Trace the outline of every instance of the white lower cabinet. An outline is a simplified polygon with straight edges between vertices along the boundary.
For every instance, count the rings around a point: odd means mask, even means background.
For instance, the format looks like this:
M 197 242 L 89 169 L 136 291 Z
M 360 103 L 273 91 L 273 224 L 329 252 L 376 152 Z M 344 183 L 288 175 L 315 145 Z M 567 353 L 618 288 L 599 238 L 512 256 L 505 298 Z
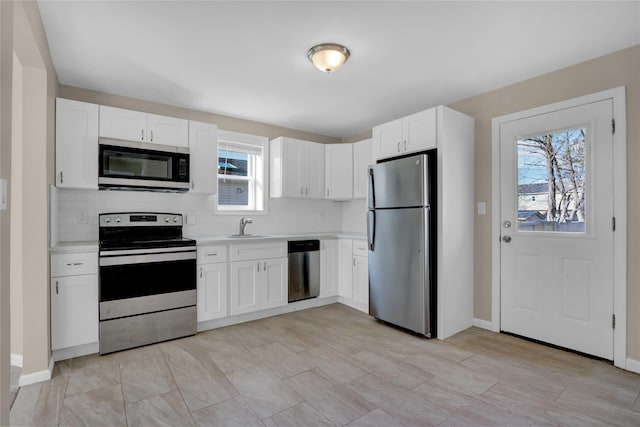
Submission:
M 339 294 L 341 301 L 350 306 L 364 312 L 368 313 L 369 307 L 368 261 L 368 253 L 366 241 L 360 240 L 354 240 L 340 239 L 338 254 L 339 259 L 338 263 L 339 269 Z
M 231 315 L 247 313 L 259 310 L 282 306 L 288 304 L 288 260 L 286 256 L 287 250 L 287 242 L 268 242 L 256 244 L 230 245 L 230 300 L 229 310 Z
M 52 273 L 51 282 L 51 342 L 52 350 L 58 350 L 98 342 L 98 306 L 99 302 L 98 287 L 97 253 L 55 254 L 51 256 Z
M 227 249 L 226 245 L 198 245 L 197 252 L 197 321 L 199 322 L 226 317 L 228 314 L 228 282 Z
M 320 297 L 326 297 L 338 295 L 339 272 L 338 263 L 338 240 L 334 239 L 322 240 L 320 243 L 321 247 L 320 256 Z

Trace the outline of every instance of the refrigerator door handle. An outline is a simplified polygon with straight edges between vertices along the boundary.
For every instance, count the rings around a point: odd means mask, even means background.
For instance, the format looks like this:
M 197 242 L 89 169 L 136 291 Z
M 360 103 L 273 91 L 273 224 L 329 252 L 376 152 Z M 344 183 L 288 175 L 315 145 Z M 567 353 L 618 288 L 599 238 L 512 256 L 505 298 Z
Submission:
M 375 239 L 375 210 L 369 210 L 367 217 L 367 237 L 369 249 L 370 251 L 374 251 Z
M 372 168 L 369 168 L 369 206 L 370 208 L 374 208 L 376 207 L 375 200 L 375 187 L 374 172 Z

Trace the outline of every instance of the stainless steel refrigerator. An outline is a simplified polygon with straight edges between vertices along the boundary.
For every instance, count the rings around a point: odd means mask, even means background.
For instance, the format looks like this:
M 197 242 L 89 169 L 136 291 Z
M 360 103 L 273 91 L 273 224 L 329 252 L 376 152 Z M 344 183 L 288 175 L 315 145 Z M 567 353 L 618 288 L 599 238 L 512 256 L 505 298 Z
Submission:
M 428 337 L 436 337 L 435 231 L 433 227 L 435 220 L 435 151 L 424 154 L 400 158 L 369 166 L 367 225 L 369 286 L 369 314 L 375 318 L 410 330 Z

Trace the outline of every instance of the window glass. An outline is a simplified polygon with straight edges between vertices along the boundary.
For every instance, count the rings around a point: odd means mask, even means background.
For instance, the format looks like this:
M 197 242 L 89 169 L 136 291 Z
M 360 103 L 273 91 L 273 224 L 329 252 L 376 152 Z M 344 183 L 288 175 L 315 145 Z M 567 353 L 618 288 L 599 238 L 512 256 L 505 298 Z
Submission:
M 585 158 L 586 128 L 576 128 L 558 132 L 517 139 L 518 171 L 518 207 L 518 231 L 585 232 L 587 167 Z
M 265 173 L 265 150 L 267 138 L 231 132 L 221 131 L 219 135 L 218 166 L 218 210 L 223 211 L 263 211 L 265 207 L 265 198 L 264 183 L 266 178 Z

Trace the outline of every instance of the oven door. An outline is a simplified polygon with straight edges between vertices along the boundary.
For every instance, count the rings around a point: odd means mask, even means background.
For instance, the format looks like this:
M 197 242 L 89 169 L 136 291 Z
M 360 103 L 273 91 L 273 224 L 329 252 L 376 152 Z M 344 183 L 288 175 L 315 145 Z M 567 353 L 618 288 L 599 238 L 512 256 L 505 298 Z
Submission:
M 129 255 L 122 253 L 127 251 L 117 251 L 121 255 L 113 256 L 100 256 L 99 263 L 100 289 L 99 293 L 100 307 L 100 321 L 105 320 L 196 305 L 196 252 L 195 247 L 180 249 L 172 248 L 171 252 L 142 254 L 136 253 Z
M 186 191 L 189 187 L 189 150 L 185 148 L 146 143 L 122 141 L 101 140 L 99 150 L 99 187 L 104 189 L 113 188 L 135 188 Z

